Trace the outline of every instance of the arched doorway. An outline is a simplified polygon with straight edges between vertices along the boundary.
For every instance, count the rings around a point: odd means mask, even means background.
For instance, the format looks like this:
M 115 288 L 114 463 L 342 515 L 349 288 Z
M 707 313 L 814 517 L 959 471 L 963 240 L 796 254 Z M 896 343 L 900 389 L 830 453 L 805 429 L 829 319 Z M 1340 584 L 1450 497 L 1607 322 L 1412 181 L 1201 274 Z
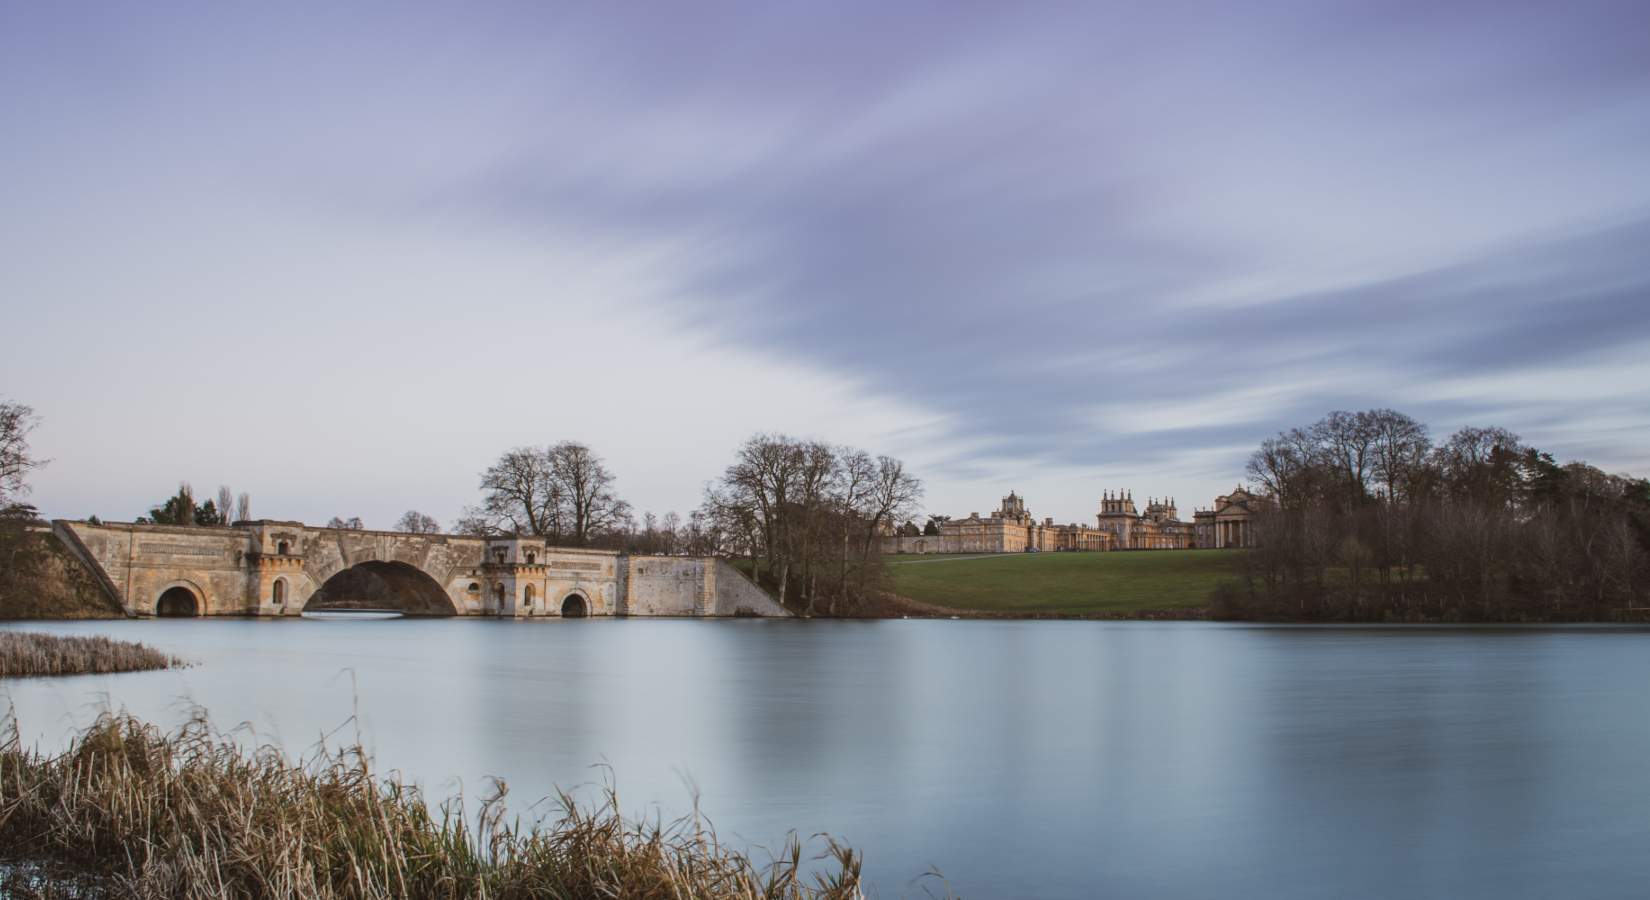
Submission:
M 409 616 L 454 616 L 458 612 L 443 587 L 431 576 L 411 564 L 400 562 L 366 561 L 338 572 L 329 577 L 304 605 L 304 611 L 329 610 L 394 610 Z
M 535 597 L 535 588 L 530 584 L 525 586 L 524 593 L 524 607 L 530 615 L 531 613 Z
M 561 615 L 565 618 L 584 617 L 588 615 L 588 609 L 584 598 L 575 594 L 564 599 L 561 610 Z
M 161 594 L 156 605 L 156 616 L 161 617 L 195 617 L 200 615 L 200 605 L 194 592 L 188 588 L 180 585 L 169 588 Z
M 278 578 L 273 582 L 272 593 L 272 602 L 275 607 L 283 607 L 286 602 L 287 585 L 284 578 Z

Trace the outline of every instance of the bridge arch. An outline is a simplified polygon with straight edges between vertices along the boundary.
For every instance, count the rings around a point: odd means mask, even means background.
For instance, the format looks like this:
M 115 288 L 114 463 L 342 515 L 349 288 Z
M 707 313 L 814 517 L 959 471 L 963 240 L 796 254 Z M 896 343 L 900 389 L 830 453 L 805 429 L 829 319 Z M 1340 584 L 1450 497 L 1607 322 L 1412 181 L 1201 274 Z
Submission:
M 173 617 L 182 618 L 197 617 L 204 614 L 204 592 L 195 584 L 186 580 L 179 580 L 166 585 L 157 595 L 154 606 L 154 614 L 158 617 Z
M 575 589 L 566 595 L 562 601 L 560 613 L 563 618 L 580 618 L 589 616 L 592 608 L 589 598 L 581 590 Z
M 367 559 L 346 567 L 339 567 L 321 583 L 304 605 L 304 611 L 323 609 L 381 609 L 398 611 L 411 616 L 454 616 L 458 611 L 442 585 L 430 574 L 408 562 Z

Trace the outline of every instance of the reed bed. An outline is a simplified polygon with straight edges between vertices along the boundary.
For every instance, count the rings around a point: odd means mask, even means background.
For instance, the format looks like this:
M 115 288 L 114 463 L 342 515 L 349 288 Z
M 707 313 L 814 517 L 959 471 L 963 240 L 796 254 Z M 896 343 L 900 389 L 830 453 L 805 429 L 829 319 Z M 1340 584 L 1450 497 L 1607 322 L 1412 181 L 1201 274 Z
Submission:
M 631 822 L 622 817 L 612 788 L 594 805 L 582 805 L 561 793 L 556 817 L 524 824 L 504 813 L 505 785 L 496 781 L 471 817 L 461 796 L 431 808 L 415 786 L 374 773 L 362 748 L 318 749 L 298 762 L 267 745 L 251 750 L 211 728 L 200 712 L 182 729 L 170 735 L 123 714 L 104 714 L 58 756 L 22 749 L 13 722 L 0 746 L 0 855 L 0 897 L 265 898 L 490 898 L 629 898 L 685 900 L 843 900 L 862 897 L 859 855 L 827 838 L 821 858 L 807 857 L 795 836 L 765 865 L 723 845 L 698 812 L 672 823 Z
M 0 678 L 84 674 L 100 674 L 161 669 L 185 665 L 184 661 L 141 643 L 114 640 L 104 637 L 63 636 L 34 632 L 0 631 Z

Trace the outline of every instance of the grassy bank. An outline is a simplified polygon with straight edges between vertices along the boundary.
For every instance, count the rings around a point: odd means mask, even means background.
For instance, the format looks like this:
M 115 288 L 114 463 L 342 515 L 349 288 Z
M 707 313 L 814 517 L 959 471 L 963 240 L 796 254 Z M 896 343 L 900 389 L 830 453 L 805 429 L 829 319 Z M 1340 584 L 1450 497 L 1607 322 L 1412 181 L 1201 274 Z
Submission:
M 1150 611 L 1183 610 L 1207 607 L 1216 584 L 1236 577 L 1242 554 L 1238 551 L 1180 550 L 1095 553 L 1026 553 L 983 556 L 892 556 L 887 558 L 897 594 L 924 604 L 964 612 L 1012 615 L 1137 615 Z
M 306 898 L 614 898 L 785 900 L 860 898 L 858 856 L 832 843 L 823 874 L 805 875 L 810 866 L 794 843 L 767 865 L 724 847 L 697 816 L 665 825 L 625 822 L 612 793 L 597 808 L 581 808 L 564 795 L 559 819 L 525 826 L 504 815 L 502 785 L 469 819 L 458 800 L 430 808 L 415 788 L 376 774 L 359 748 L 295 763 L 270 747 L 248 753 L 197 718 L 170 736 L 127 717 L 104 716 L 59 756 L 21 749 L 14 730 L 0 751 L 0 849 L 0 896 L 38 896 L 41 883 L 70 881 L 72 890 L 52 896 L 165 898 L 275 897 Z
M 62 636 L 30 632 L 0 631 L 0 678 L 112 673 L 162 669 L 185 664 L 181 660 L 140 643 L 113 640 L 105 637 Z

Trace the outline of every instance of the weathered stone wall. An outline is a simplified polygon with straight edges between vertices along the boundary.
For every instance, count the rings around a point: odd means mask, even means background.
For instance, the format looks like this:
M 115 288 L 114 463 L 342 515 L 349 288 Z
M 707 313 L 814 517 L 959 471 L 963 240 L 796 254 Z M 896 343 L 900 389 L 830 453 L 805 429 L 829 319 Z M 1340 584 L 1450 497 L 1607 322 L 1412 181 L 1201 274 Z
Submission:
M 763 589 L 754 583 L 737 568 L 725 560 L 716 559 L 714 569 L 714 616 L 741 616 L 786 617 L 791 614 L 781 606 Z
M 741 605 L 759 614 L 785 614 L 771 599 L 765 606 L 742 588 L 730 587 L 742 600 L 719 602 L 717 560 L 712 558 L 626 557 L 612 551 L 551 547 L 542 539 L 515 537 L 487 538 L 311 528 L 297 522 L 262 521 L 231 527 L 182 527 L 59 521 L 55 525 L 66 547 L 81 555 L 130 615 L 154 615 L 162 593 L 181 586 L 193 596 L 200 615 L 296 616 L 336 574 L 353 573 L 320 599 L 337 606 L 356 598 L 370 603 L 386 591 L 406 597 L 405 611 L 413 614 L 539 617 L 568 614 L 693 616 L 731 614 Z
M 251 614 L 249 570 L 244 560 L 251 549 L 250 535 L 245 529 L 120 525 L 89 526 L 82 523 L 61 523 L 72 531 L 95 565 L 101 568 L 130 615 L 154 615 L 157 599 L 171 587 L 183 587 L 193 592 L 202 615 Z
M 704 558 L 634 556 L 628 558 L 628 596 L 622 614 L 642 616 L 692 616 L 712 614 L 715 606 L 714 566 L 708 567 Z

